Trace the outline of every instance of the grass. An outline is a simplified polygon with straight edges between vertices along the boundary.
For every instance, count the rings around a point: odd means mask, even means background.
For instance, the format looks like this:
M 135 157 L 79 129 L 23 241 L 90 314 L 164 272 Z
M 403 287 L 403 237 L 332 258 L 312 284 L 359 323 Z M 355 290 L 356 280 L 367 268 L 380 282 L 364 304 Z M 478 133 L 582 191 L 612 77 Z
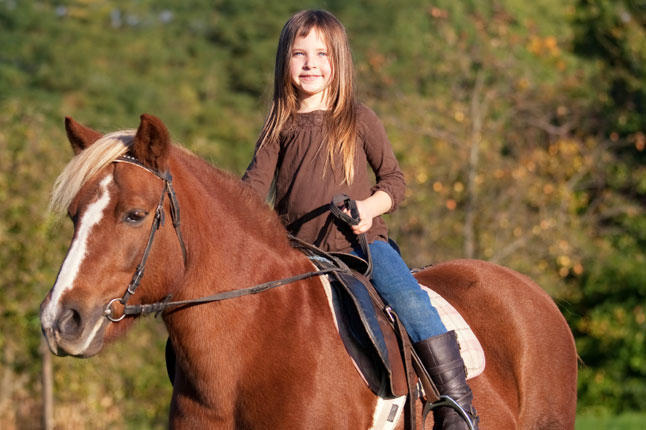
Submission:
M 575 428 L 577 430 L 646 430 L 646 413 L 627 413 L 618 416 L 602 415 L 586 414 L 577 416 Z

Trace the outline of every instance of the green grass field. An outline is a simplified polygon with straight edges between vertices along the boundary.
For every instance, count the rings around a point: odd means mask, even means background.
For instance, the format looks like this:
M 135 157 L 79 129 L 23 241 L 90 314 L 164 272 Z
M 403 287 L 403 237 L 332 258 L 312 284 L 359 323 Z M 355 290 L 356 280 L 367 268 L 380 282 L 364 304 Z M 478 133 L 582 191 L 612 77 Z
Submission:
M 646 430 L 646 414 L 629 413 L 618 416 L 608 416 L 604 415 L 600 416 L 589 414 L 577 416 L 575 428 L 577 430 Z

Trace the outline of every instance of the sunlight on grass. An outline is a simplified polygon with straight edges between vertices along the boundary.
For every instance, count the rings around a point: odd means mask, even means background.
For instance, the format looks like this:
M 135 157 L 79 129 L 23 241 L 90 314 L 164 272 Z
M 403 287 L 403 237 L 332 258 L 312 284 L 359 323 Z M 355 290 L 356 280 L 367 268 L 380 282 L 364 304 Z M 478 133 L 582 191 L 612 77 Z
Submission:
M 646 414 L 629 413 L 618 416 L 610 416 L 604 415 L 600 416 L 589 414 L 577 416 L 575 428 L 577 430 L 642 430 L 646 429 Z

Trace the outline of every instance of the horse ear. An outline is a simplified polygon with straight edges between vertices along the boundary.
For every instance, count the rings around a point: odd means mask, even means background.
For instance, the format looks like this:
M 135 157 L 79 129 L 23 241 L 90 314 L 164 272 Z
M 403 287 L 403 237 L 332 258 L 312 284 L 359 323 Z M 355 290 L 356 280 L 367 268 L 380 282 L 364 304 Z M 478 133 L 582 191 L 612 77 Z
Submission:
M 130 151 L 133 156 L 146 166 L 152 169 L 162 172 L 166 170 L 168 151 L 170 144 L 170 136 L 167 129 L 161 120 L 154 116 L 149 114 L 142 114 L 140 118 L 140 124 L 135 136 L 133 144 Z
M 67 135 L 75 155 L 78 154 L 102 137 L 102 134 L 90 128 L 86 127 L 75 121 L 70 117 L 65 117 L 65 126 Z

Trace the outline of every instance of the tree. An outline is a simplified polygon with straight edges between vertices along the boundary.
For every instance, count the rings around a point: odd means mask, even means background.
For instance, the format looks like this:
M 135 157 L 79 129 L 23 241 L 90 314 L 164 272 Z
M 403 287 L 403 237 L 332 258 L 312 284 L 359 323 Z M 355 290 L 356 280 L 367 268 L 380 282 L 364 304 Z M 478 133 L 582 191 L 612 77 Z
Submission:
M 646 409 L 643 380 L 645 376 L 643 331 L 645 327 L 643 309 L 644 287 L 646 283 L 645 256 L 646 242 L 646 190 L 645 143 L 646 73 L 645 69 L 646 5 L 643 1 L 628 1 L 580 0 L 577 5 L 574 21 L 575 35 L 574 52 L 595 64 L 590 75 L 598 84 L 595 103 L 590 105 L 590 117 L 594 119 L 587 125 L 586 132 L 607 147 L 607 155 L 596 177 L 590 179 L 581 192 L 589 202 L 587 212 L 594 216 L 594 241 L 597 252 L 590 260 L 590 270 L 577 282 L 568 299 L 572 305 L 567 315 L 574 329 L 581 358 L 585 365 L 580 374 L 580 402 L 582 407 L 618 411 Z

